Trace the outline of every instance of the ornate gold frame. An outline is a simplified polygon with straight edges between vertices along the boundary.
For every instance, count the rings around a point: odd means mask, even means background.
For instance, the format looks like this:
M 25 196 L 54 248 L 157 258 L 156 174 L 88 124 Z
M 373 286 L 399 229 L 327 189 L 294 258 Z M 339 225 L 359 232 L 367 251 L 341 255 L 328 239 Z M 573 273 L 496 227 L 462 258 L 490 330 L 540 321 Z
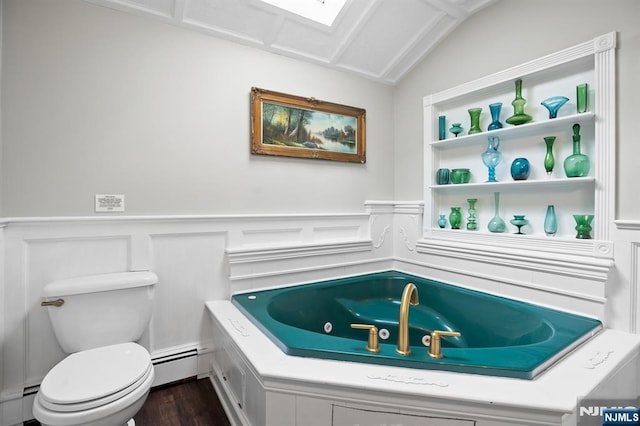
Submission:
M 251 87 L 251 153 L 256 154 L 332 160 L 338 161 L 366 163 L 365 147 L 365 126 L 366 110 L 323 101 L 313 98 L 307 98 Z M 289 126 L 285 127 L 285 132 L 281 132 L 281 138 L 293 137 L 300 138 L 298 130 L 301 126 L 306 135 L 307 130 L 302 123 L 306 114 L 311 114 L 306 117 L 313 117 L 313 113 L 320 112 L 327 113 L 326 119 L 352 123 L 356 126 L 346 125 L 343 129 L 331 127 L 342 140 L 331 141 L 344 147 L 353 152 L 343 152 L 326 148 L 320 138 L 308 133 L 312 140 L 279 141 L 271 138 L 274 142 L 265 142 L 264 104 L 274 109 L 278 108 L 292 116 L 294 112 L 298 114 L 298 125 L 289 133 Z M 266 132 L 273 131 L 271 125 Z

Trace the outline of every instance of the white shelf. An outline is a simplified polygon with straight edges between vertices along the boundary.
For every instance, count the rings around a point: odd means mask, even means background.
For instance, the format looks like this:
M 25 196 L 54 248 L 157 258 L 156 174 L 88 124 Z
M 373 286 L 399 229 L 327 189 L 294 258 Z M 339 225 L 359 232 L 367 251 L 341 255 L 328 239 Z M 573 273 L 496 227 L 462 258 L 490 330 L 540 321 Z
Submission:
M 486 144 L 488 136 L 496 136 L 500 137 L 502 141 L 509 139 L 517 139 L 539 134 L 545 132 L 550 134 L 562 130 L 570 129 L 573 124 L 577 123 L 581 125 L 593 124 L 595 119 L 595 115 L 592 111 L 580 114 L 576 114 L 543 121 L 532 122 L 517 126 L 509 126 L 494 130 L 468 135 L 433 141 L 429 143 L 433 148 L 441 149 L 454 148 L 479 144 Z
M 555 189 L 578 188 L 589 185 L 595 184 L 595 177 L 588 177 L 564 178 L 551 178 L 543 180 L 527 180 L 477 183 L 457 184 L 435 185 L 430 185 L 429 188 L 437 192 L 461 192 L 468 193 L 473 191 L 492 192 L 518 192 L 526 190 L 539 189 Z

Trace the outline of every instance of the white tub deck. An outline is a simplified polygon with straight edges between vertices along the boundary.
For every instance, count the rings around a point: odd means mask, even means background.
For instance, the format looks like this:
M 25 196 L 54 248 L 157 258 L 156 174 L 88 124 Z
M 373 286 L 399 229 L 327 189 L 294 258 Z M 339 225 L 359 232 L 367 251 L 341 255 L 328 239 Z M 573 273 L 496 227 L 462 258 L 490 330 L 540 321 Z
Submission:
M 474 416 L 479 419 L 491 417 L 502 410 L 506 419 L 518 412 L 524 417 L 531 416 L 530 422 L 509 424 L 574 424 L 578 399 L 583 397 L 617 399 L 637 397 L 640 391 L 640 336 L 611 330 L 602 331 L 533 380 L 527 380 L 385 366 L 339 361 L 288 356 L 278 348 L 229 301 L 211 301 L 206 304 L 214 320 L 230 339 L 235 348 L 266 391 L 286 394 L 397 407 L 412 410 L 424 409 L 430 412 L 453 411 L 459 416 Z M 484 424 L 504 424 L 492 422 Z

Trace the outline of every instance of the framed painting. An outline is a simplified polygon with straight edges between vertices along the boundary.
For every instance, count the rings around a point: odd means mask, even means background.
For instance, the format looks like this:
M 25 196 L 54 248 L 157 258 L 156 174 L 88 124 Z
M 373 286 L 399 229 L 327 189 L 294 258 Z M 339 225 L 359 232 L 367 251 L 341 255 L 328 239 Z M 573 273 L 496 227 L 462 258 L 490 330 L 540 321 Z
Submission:
M 259 154 L 365 163 L 365 109 L 357 108 L 323 101 L 313 98 L 306 98 L 253 87 L 251 91 L 251 153 Z

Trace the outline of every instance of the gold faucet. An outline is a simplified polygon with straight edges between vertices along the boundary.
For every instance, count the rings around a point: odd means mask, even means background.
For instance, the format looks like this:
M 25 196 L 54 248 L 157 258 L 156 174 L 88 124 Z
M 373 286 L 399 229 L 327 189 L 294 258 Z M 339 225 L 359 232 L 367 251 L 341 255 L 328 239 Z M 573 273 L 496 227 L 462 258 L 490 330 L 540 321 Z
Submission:
M 440 336 L 454 336 L 458 337 L 462 334 L 458 332 L 435 330 L 431 334 L 430 343 L 428 353 L 430 357 L 438 359 L 443 358 L 443 355 L 441 351 L 441 342 Z
M 355 323 L 351 324 L 351 328 L 358 329 L 365 329 L 369 331 L 368 341 L 367 345 L 365 349 L 370 352 L 374 352 L 375 353 L 380 352 L 378 337 L 378 329 L 375 325 L 363 324 L 359 324 Z
M 409 305 L 418 305 L 419 301 L 417 287 L 412 283 L 408 283 L 405 287 L 402 296 L 399 316 L 398 331 L 398 342 L 396 352 L 402 355 L 409 355 L 411 352 L 409 345 L 408 316 L 409 318 Z

